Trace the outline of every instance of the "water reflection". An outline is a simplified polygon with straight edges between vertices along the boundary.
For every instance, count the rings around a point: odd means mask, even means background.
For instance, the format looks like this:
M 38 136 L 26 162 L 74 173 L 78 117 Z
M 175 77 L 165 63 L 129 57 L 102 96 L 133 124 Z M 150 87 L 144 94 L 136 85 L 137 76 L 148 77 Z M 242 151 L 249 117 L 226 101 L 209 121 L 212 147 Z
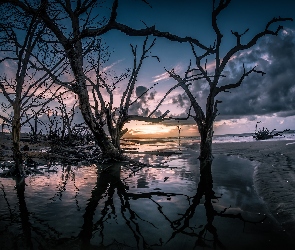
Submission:
M 213 207 L 212 200 L 217 198 L 213 189 L 213 181 L 211 171 L 211 169 L 203 169 L 200 175 L 200 180 L 198 185 L 197 192 L 193 198 L 191 204 L 185 212 L 182 217 L 172 222 L 172 226 L 174 230 L 173 234 L 169 240 L 175 237 L 177 233 L 182 233 L 196 238 L 195 246 L 208 246 L 206 243 L 206 239 L 203 235 L 207 233 L 205 232 L 210 232 L 213 236 L 213 241 L 214 249 L 218 245 L 221 249 L 225 248 L 221 242 L 218 237 L 217 230 L 215 226 L 213 226 L 214 216 L 217 214 Z M 198 234 L 193 227 L 190 226 L 190 221 L 193 217 L 196 211 L 197 206 L 201 204 L 201 200 L 204 195 L 205 200 L 204 205 L 206 212 L 207 224 L 198 226 Z
M 127 190 L 130 190 L 128 185 L 121 180 L 121 164 L 114 164 L 107 167 L 107 169 L 98 175 L 96 186 L 94 188 L 91 193 L 91 197 L 88 202 L 83 216 L 84 222 L 79 237 L 82 242 L 82 249 L 89 249 L 91 245 L 91 238 L 94 242 L 94 237 L 97 232 L 99 235 L 100 241 L 99 245 L 102 247 L 119 246 L 133 247 L 129 242 L 135 241 L 137 249 L 148 249 L 148 247 L 162 246 L 163 242 L 160 238 L 159 242 L 151 244 L 148 240 L 145 232 L 147 225 L 159 231 L 160 227 L 153 222 L 157 218 L 152 216 L 148 216 L 145 219 L 141 211 L 145 209 L 140 203 L 142 199 L 151 201 L 154 203 L 158 204 L 152 197 L 167 197 L 167 201 L 171 199 L 171 196 L 181 195 L 183 194 L 167 193 L 158 191 L 152 192 L 134 193 Z M 127 240 L 120 241 L 121 236 L 116 235 L 115 228 L 112 242 L 105 241 L 108 224 L 114 224 L 111 220 L 115 220 L 117 224 L 121 224 L 125 229 L 129 231 L 128 238 L 128 243 L 123 242 Z M 149 183 L 142 178 L 138 178 L 138 183 L 137 188 L 149 188 L 144 185 Z M 101 202 L 100 217 L 95 223 L 94 221 L 94 215 L 97 210 L 99 202 Z M 116 201 L 120 203 L 116 205 Z M 133 203 L 137 200 L 137 204 Z M 139 207 L 140 211 L 136 211 Z M 110 235 L 106 236 L 110 239 Z M 145 184 L 141 185 L 143 181 Z
M 29 218 L 29 212 L 27 208 L 25 197 L 25 189 L 26 183 L 25 185 L 25 180 L 20 178 L 21 177 L 16 177 L 16 187 L 18 200 L 19 206 L 20 215 L 22 230 L 25 243 L 24 246 L 28 249 L 32 249 L 33 247 L 32 241 L 31 238 L 31 224 Z
M 222 197 L 217 197 L 213 189 L 213 179 L 211 170 L 211 166 L 207 168 L 202 170 L 200 175 L 200 179 L 198 185 L 197 191 L 192 199 L 191 203 L 182 216 L 178 219 L 172 222 L 171 225 L 174 231 L 171 237 L 168 241 L 172 239 L 178 234 L 184 234 L 193 237 L 195 240 L 194 248 L 199 247 L 205 247 L 223 249 L 227 249 L 218 235 L 218 230 L 213 224 L 215 216 L 230 218 L 235 218 L 239 219 L 245 223 L 255 223 L 253 224 L 262 223 L 266 219 L 265 215 L 256 214 L 252 220 L 248 220 L 244 218 L 241 213 L 225 213 L 229 209 L 225 207 L 221 212 L 216 211 L 213 204 L 217 202 Z M 198 218 L 194 218 L 198 206 L 204 205 L 206 216 L 206 223 L 202 224 L 197 227 L 191 226 L 191 225 L 194 220 L 198 220 Z M 212 235 L 207 235 L 208 232 Z
M 169 159 L 159 156 L 156 160 L 163 163 L 168 162 L 169 167 L 140 167 L 118 163 L 100 166 L 93 165 L 84 167 L 64 165 L 55 165 L 56 172 L 47 173 L 43 176 L 38 175 L 29 177 L 24 181 L 5 179 L 1 179 L 0 187 L 2 191 L 0 198 L 0 244 L 6 249 L 195 249 L 202 249 L 206 247 L 221 249 L 251 248 L 256 249 L 273 246 L 280 246 L 278 242 L 283 240 L 287 242 L 286 237 L 278 230 L 270 219 L 257 213 L 264 213 L 264 207 L 254 191 L 249 163 L 226 157 L 216 157 L 216 161 L 213 167 L 214 179 L 209 168 L 200 174 L 197 170 L 194 154 L 190 159 L 184 154 L 180 156 L 173 156 Z M 245 178 L 243 174 L 250 175 Z M 276 242 L 272 241 L 276 236 Z

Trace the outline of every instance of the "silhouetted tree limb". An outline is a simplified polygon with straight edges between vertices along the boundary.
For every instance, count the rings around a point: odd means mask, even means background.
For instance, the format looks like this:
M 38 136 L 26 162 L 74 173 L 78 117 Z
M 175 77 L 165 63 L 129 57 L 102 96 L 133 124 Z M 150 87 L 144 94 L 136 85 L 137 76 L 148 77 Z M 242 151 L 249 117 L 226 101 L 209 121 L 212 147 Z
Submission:
M 270 25 L 278 22 L 293 21 L 293 18 L 284 18 L 278 17 L 280 18 L 274 18 L 267 23 L 265 30 L 255 35 L 248 43 L 244 44 L 244 45 L 239 42 L 241 40 L 237 39 L 237 45 L 235 46 L 227 52 L 223 59 L 222 63 L 221 63 L 219 71 L 222 72 L 224 69 L 226 65 L 232 56 L 239 51 L 251 48 L 252 47 L 256 44 L 258 40 L 264 36 L 268 35 L 272 35 L 277 36 L 279 33 L 283 28 L 283 26 L 279 25 L 275 31 L 269 29 Z M 241 36 L 245 34 L 245 31 L 244 33 L 239 36 Z
M 219 86 L 221 78 L 227 77 L 223 73 L 226 66 L 235 54 L 240 51 L 250 48 L 255 45 L 258 40 L 264 36 L 269 35 L 278 35 L 279 31 L 283 29 L 283 27 L 279 25 L 276 30 L 270 30 L 270 25 L 283 21 L 292 21 L 292 18 L 274 18 L 267 23 L 265 29 L 252 37 L 247 43 L 243 44 L 241 42 L 241 38 L 249 29 L 242 33 L 232 31 L 232 33 L 236 38 L 236 45 L 235 45 L 225 53 L 225 55 L 222 59 L 220 53 L 223 35 L 219 28 L 217 19 L 221 12 L 227 8 L 231 1 L 229 0 L 222 0 L 218 1 L 213 1 L 212 22 L 212 27 L 215 33 L 216 39 L 213 48 L 215 49 L 206 49 L 198 55 L 197 48 L 201 48 L 201 47 L 191 42 L 190 43 L 196 64 L 196 73 L 190 70 L 191 61 L 183 78 L 174 72 L 174 69 L 170 70 L 166 70 L 171 78 L 175 79 L 177 83 L 176 86 L 181 86 L 187 95 L 195 113 L 193 117 L 197 124 L 201 139 L 200 146 L 200 156 L 199 156 L 201 168 L 211 165 L 212 157 L 212 150 L 213 124 L 215 119 L 218 114 L 218 105 L 222 101 L 214 99 L 221 92 L 228 92 L 228 90 L 239 87 L 242 83 L 244 79 L 253 73 L 261 74 L 262 76 L 266 73 L 258 70 L 257 70 L 255 66 L 248 70 L 247 70 L 243 64 L 243 73 L 237 82 Z M 202 110 L 198 102 L 189 87 L 192 83 L 188 76 L 193 74 L 196 76 L 195 82 L 201 79 L 205 79 L 209 86 L 209 93 L 207 99 L 205 110 Z M 203 66 L 201 61 L 211 55 L 215 55 L 215 69 L 208 72 L 207 67 L 207 58 Z
M 157 85 L 156 83 L 151 87 L 146 89 L 143 93 L 134 98 L 134 93 L 136 89 L 136 84 L 139 73 L 145 59 L 149 57 L 156 57 L 159 61 L 158 57 L 150 55 L 151 50 L 155 44 L 155 39 L 148 45 L 148 37 L 146 37 L 143 43 L 141 55 L 138 55 L 138 51 L 137 46 L 131 45 L 132 55 L 133 53 L 133 65 L 132 69 L 118 76 L 111 78 L 106 71 L 101 70 L 103 61 L 105 60 L 101 46 L 98 50 L 97 62 L 90 62 L 94 65 L 92 67 L 95 71 L 96 77 L 94 81 L 89 77 L 86 78 L 92 89 L 91 91 L 93 96 L 94 104 L 92 107 L 94 113 L 99 122 L 102 126 L 107 125 L 107 128 L 112 140 L 113 145 L 121 152 L 120 143 L 120 139 L 128 130 L 127 128 L 123 130 L 124 125 L 131 120 L 150 122 L 161 122 L 170 118 L 165 118 L 169 111 L 167 111 L 157 117 L 153 114 L 158 111 L 158 109 L 169 93 L 164 96 L 156 107 L 148 114 L 130 114 L 131 107 L 141 101 L 149 91 Z M 115 108 L 114 97 L 114 91 L 118 86 L 124 90 L 120 98 L 120 106 Z M 126 79 L 127 81 L 126 87 L 118 85 L 121 82 Z M 106 94 L 102 95 L 101 90 L 102 89 L 106 90 Z
M 216 95 L 221 92 L 227 92 L 228 89 L 236 88 L 240 86 L 245 78 L 246 77 L 250 75 L 253 72 L 260 74 L 263 76 L 265 73 L 265 72 L 257 70 L 256 69 L 257 66 L 255 66 L 251 69 L 247 71 L 246 70 L 244 64 L 243 65 L 243 74 L 240 78 L 236 83 L 224 85 L 225 86 L 216 87 L 216 90 L 215 95 Z
M 30 110 L 40 112 L 48 103 L 52 101 L 55 96 L 59 91 L 61 87 L 53 88 L 53 84 L 48 84 L 49 79 L 47 74 L 43 72 L 38 72 L 42 74 L 40 78 L 36 79 L 37 72 L 32 68 L 30 64 L 35 64 L 31 60 L 40 41 L 40 37 L 43 33 L 45 28 L 39 22 L 38 11 L 31 19 L 27 19 L 28 23 L 24 21 L 20 21 L 17 26 L 9 26 L 9 19 L 14 19 L 13 14 L 9 15 L 7 20 L 1 20 L 0 29 L 1 35 L 0 40 L 1 49 L 7 53 L 15 56 L 11 57 L 15 62 L 14 75 L 14 79 L 8 79 L 7 75 L 2 75 L 0 79 L 0 90 L 6 98 L 8 102 L 8 105 L 1 105 L 4 112 L 8 114 L 8 110 L 12 111 L 11 115 L 7 114 L 5 121 L 10 123 L 12 128 L 13 157 L 15 164 L 15 168 L 12 168 L 11 174 L 17 174 L 24 175 L 24 168 L 22 160 L 22 154 L 20 150 L 20 139 L 21 127 L 33 117 L 29 118 L 26 115 Z M 19 38 L 16 32 L 17 29 L 22 29 L 25 34 L 24 38 Z M 8 61 L 8 56 L 4 58 Z M 34 57 L 37 58 L 36 54 Z

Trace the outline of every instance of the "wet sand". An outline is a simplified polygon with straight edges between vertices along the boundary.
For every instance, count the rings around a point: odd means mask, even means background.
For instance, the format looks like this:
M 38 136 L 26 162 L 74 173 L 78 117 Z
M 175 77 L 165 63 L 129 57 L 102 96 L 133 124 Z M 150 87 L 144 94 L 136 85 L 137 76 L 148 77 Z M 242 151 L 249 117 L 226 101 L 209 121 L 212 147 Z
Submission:
M 264 201 L 268 207 L 269 211 L 290 236 L 294 237 L 295 233 L 295 151 L 295 145 L 294 141 L 281 140 L 283 141 L 262 141 L 233 143 L 217 143 L 213 144 L 213 153 L 216 154 L 237 155 L 257 162 L 257 166 L 254 173 L 254 185 L 259 195 Z

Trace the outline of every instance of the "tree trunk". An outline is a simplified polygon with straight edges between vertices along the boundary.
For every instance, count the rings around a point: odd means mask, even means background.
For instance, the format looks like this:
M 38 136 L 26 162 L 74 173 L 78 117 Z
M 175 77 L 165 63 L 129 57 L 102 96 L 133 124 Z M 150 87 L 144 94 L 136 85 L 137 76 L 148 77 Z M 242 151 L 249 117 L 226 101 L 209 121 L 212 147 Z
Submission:
M 92 133 L 95 138 L 98 145 L 102 151 L 103 155 L 104 158 L 108 158 L 120 160 L 123 159 L 122 153 L 121 153 L 119 149 L 115 147 L 111 140 L 107 135 L 103 128 L 95 118 L 93 115 L 90 104 L 89 99 L 88 93 L 86 87 L 86 83 L 84 84 L 80 84 L 79 86 L 79 90 L 75 92 L 79 97 L 79 104 L 81 112 L 86 124 L 87 124 Z M 81 81 L 85 81 L 84 79 Z
M 118 139 L 119 141 L 117 130 L 115 129 L 114 128 L 112 132 L 111 130 L 111 139 L 112 143 L 114 146 L 115 147 L 120 151 L 120 143 L 118 146 Z
M 117 150 L 118 148 L 118 150 L 122 155 L 122 152 L 120 144 L 121 132 L 120 127 L 119 129 L 117 125 L 116 127 L 112 129 L 111 133 L 111 137 L 112 143 Z
M 113 202 L 113 196 L 115 189 L 119 185 L 125 187 L 120 179 L 120 171 L 121 165 L 116 164 L 108 167 L 108 171 L 105 171 L 98 175 L 96 185 L 92 191 L 91 196 L 86 206 L 84 216 L 83 214 L 84 221 L 81 232 L 80 231 L 79 237 L 81 241 L 81 249 L 91 249 L 90 240 L 91 240 L 94 228 L 94 224 L 93 219 L 98 205 L 101 200 L 105 196 L 106 192 L 108 196 L 108 202 Z M 104 226 L 104 220 L 100 219 L 98 224 L 102 229 Z M 113 204 L 109 204 L 111 208 Z
M 13 158 L 15 162 L 15 168 L 12 174 L 15 174 L 24 175 L 24 167 L 22 161 L 22 154 L 20 150 L 20 134 L 21 130 L 20 115 L 20 107 L 14 107 L 14 115 L 12 123 L 12 133 L 13 149 L 12 147 L 13 154 Z
M 123 159 L 121 152 L 113 145 L 111 139 L 107 135 L 99 121 L 94 117 L 91 106 L 87 87 L 86 78 L 83 69 L 83 50 L 81 41 L 77 41 L 74 46 L 74 48 L 72 48 L 67 52 L 69 60 L 70 60 L 71 68 L 74 74 L 76 82 L 72 86 L 74 93 L 78 95 L 79 99 L 79 107 L 85 122 L 93 134 L 98 145 L 102 151 L 104 158 L 109 158 L 119 160 Z M 76 18 L 73 19 L 74 36 L 79 34 L 79 20 Z
M 213 162 L 212 148 L 213 128 L 213 124 L 208 124 L 210 125 L 205 125 L 203 128 L 199 129 L 201 139 L 200 146 L 200 153 L 199 157 L 200 165 L 200 174 L 202 174 L 202 171 L 207 168 L 211 170 L 212 160 Z
M 33 141 L 36 142 L 37 142 L 37 135 L 38 121 L 38 117 L 36 113 L 34 116 L 34 128 Z

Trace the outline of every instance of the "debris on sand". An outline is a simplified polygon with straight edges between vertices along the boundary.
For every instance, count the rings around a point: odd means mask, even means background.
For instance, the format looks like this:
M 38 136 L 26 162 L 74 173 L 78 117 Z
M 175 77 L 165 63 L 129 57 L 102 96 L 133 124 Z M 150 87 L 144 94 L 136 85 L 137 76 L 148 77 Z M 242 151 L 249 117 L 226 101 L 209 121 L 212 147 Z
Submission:
M 254 132 L 253 138 L 255 138 L 257 140 L 264 140 L 271 139 L 275 136 L 283 136 L 283 133 L 288 131 L 291 129 L 286 129 L 282 131 L 276 131 L 276 129 L 273 129 L 271 132 L 268 128 L 264 128 L 257 130 L 257 124 L 261 122 L 257 122 L 256 125 L 255 134 Z

